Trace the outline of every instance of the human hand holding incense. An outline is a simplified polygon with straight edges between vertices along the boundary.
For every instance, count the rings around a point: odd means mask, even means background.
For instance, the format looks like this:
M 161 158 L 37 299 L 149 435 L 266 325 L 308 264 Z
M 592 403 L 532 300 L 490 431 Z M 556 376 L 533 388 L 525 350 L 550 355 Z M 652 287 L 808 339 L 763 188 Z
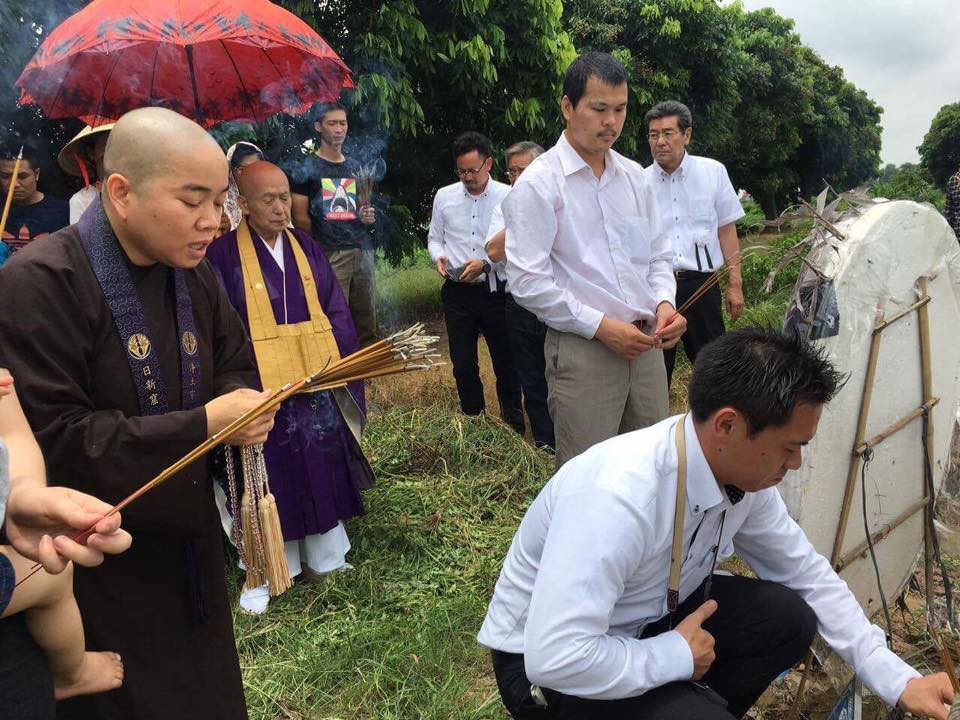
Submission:
M 360 222 L 365 225 L 373 225 L 376 221 L 376 213 L 375 209 L 372 205 L 366 204 L 361 207 L 360 212 Z
M 103 562 L 104 554 L 118 554 L 129 548 L 132 541 L 130 534 L 121 529 L 120 513 L 106 516 L 112 506 L 89 495 L 65 487 L 48 487 L 22 484 L 15 485 L 8 502 L 5 529 L 11 544 L 21 555 L 40 562 L 48 573 L 55 574 L 64 570 L 70 561 L 90 568 Z M 82 544 L 70 538 L 92 526 L 93 531 Z
M 676 346 L 687 327 L 687 322 L 685 317 L 675 310 L 669 302 L 661 302 L 657 309 L 657 322 L 654 334 L 654 339 L 657 346 L 663 349 L 670 349 Z
M 205 406 L 207 417 L 207 428 L 208 436 L 216 435 L 233 422 L 258 406 L 274 394 L 270 389 L 260 392 L 244 387 L 209 401 Z M 273 427 L 278 405 L 266 411 L 250 423 L 227 438 L 226 443 L 233 445 L 251 445 L 265 442 L 270 431 Z
M 640 331 L 635 325 L 604 316 L 594 336 L 614 353 L 622 357 L 633 359 L 654 347 L 654 339 Z

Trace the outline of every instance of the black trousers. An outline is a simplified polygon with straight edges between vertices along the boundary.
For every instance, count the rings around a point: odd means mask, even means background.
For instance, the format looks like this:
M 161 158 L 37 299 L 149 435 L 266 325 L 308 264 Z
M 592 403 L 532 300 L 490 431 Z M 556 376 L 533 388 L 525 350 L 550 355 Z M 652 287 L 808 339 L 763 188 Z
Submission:
M 701 682 L 680 681 L 661 686 L 636 697 L 614 700 L 585 699 L 542 688 L 548 706 L 544 709 L 533 702 L 521 655 L 493 651 L 493 666 L 501 696 L 507 709 L 516 720 L 710 720 L 731 720 L 742 717 L 776 677 L 802 659 L 809 648 L 817 627 L 816 615 L 796 593 L 779 584 L 737 576 L 714 575 L 711 596 L 718 601 L 718 611 L 702 626 L 715 637 L 716 660 Z M 674 626 L 703 603 L 702 585 L 678 609 Z M 669 630 L 669 619 L 665 618 L 645 628 L 642 637 L 654 636 Z
M 546 370 L 544 351 L 544 343 L 546 335 L 546 327 L 534 314 L 520 306 L 514 299 L 512 295 L 508 293 L 505 300 L 506 322 L 511 349 L 520 383 L 523 391 L 524 405 L 531 427 L 533 439 L 537 446 L 548 446 L 555 449 L 555 439 L 553 423 L 549 413 L 547 400 L 548 390 L 545 374 Z
M 687 321 L 687 329 L 682 338 L 682 345 L 687 356 L 692 364 L 702 347 L 726 332 L 722 312 L 722 295 L 719 284 L 712 287 L 699 299 L 695 302 L 685 314 Z M 713 273 L 702 273 L 690 271 L 679 271 L 677 275 L 676 307 L 678 308 L 690 298 Z M 675 365 L 677 346 L 671 349 L 663 351 L 669 385 Z
M 441 289 L 451 360 L 462 411 L 468 415 L 478 415 L 485 410 L 484 392 L 479 372 L 478 353 L 478 340 L 481 333 L 485 337 L 496 377 L 496 387 L 502 419 L 522 435 L 525 428 L 521 403 L 521 389 L 510 347 L 505 316 L 505 292 L 489 292 L 486 283 L 467 284 L 446 280 Z

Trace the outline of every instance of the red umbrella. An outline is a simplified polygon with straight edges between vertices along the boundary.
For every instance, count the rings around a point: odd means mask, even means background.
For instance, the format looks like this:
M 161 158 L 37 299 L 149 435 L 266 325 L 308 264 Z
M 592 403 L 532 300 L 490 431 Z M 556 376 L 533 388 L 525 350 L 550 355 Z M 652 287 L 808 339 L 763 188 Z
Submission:
M 135 107 L 164 106 L 209 125 L 226 119 L 261 121 L 278 112 L 303 113 L 315 102 L 336 101 L 343 87 L 353 87 L 349 70 L 328 44 L 301 19 L 267 0 L 208 0 L 203 2 L 178 0 L 95 0 L 54 29 L 17 80 L 22 104 L 37 103 L 49 118 L 78 117 L 91 126 L 109 122 Z

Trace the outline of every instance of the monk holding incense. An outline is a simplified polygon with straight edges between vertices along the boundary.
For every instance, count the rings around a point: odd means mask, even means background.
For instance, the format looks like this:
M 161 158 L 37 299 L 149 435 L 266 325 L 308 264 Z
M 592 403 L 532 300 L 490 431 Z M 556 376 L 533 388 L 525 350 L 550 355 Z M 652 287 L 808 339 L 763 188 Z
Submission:
M 0 341 L 25 403 L 24 409 L 46 458 L 50 484 L 67 486 L 115 503 L 267 397 L 249 388 L 256 379 L 241 322 L 204 258 L 220 220 L 228 183 L 226 157 L 212 137 L 196 124 L 166 109 L 148 108 L 127 113 L 115 125 L 105 149 L 103 191 L 77 223 L 18 253 L 0 272 Z M 76 568 L 74 586 L 89 650 L 112 650 L 123 656 L 125 684 L 113 692 L 71 699 L 58 706 L 58 718 L 140 719 L 195 718 L 234 720 L 247 717 L 227 595 L 220 525 L 206 466 L 201 462 L 188 467 L 124 513 L 124 525 L 137 539 L 131 550 L 97 568 Z M 263 443 L 274 421 L 269 412 L 229 439 L 236 444 Z
M 358 340 L 347 304 L 329 261 L 307 233 L 289 229 L 291 194 L 287 176 L 276 165 L 262 161 L 247 165 L 238 180 L 240 206 L 245 216 L 236 230 L 216 240 L 207 256 L 223 282 L 228 297 L 247 327 L 262 387 L 281 387 L 312 373 L 358 349 Z M 364 513 L 359 489 L 372 481 L 372 473 L 359 447 L 359 435 L 365 412 L 363 385 L 356 381 L 346 389 L 297 396 L 284 402 L 276 418 L 282 431 L 271 435 L 264 448 L 267 477 L 278 508 L 290 577 L 305 571 L 324 574 L 348 567 L 345 556 L 350 547 L 343 521 Z M 251 613 L 265 612 L 270 594 L 266 586 L 246 588 L 240 598 L 241 607 Z

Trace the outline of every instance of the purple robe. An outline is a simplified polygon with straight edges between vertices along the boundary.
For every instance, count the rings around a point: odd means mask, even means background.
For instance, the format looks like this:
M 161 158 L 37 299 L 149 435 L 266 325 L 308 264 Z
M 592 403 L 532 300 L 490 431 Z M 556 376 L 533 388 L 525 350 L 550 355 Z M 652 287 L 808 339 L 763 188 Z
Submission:
M 323 392 L 294 397 L 284 402 L 277 414 L 274 428 L 263 448 L 270 487 L 276 499 L 285 541 L 291 541 L 331 530 L 340 521 L 364 514 L 360 490 L 369 468 L 331 393 Z M 358 340 L 348 307 L 331 266 L 312 238 L 299 230 L 293 230 L 311 268 L 322 309 L 330 321 L 341 358 L 358 350 Z M 294 254 L 286 235 L 283 244 L 285 273 L 281 271 L 269 250 L 251 227 L 252 239 L 277 324 L 284 324 L 283 285 L 285 281 L 287 324 L 295 324 L 309 320 L 309 313 Z M 219 237 L 208 249 L 207 257 L 223 283 L 230 301 L 240 316 L 249 336 L 249 326 L 242 268 L 236 230 Z M 347 388 L 365 415 L 363 384 L 358 381 Z M 252 358 L 255 353 L 251 342 L 248 349 Z

